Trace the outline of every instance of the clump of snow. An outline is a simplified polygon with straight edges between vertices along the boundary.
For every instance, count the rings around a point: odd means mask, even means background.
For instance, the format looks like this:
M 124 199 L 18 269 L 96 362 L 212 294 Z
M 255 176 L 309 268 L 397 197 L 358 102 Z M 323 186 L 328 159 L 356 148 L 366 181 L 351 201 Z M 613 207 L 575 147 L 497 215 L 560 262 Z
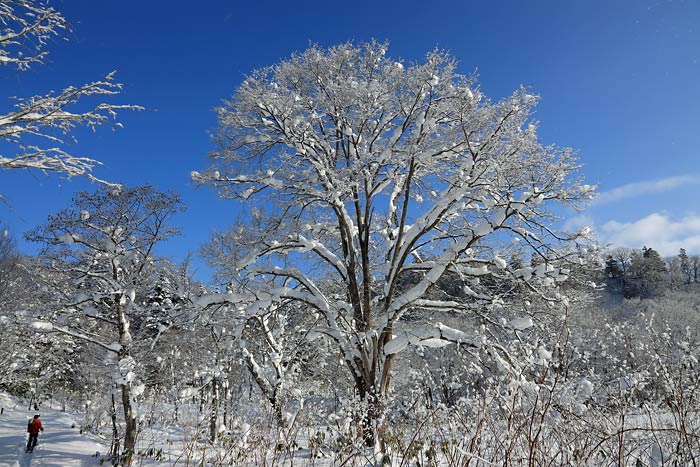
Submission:
M 132 397 L 136 398 L 143 394 L 145 390 L 145 385 L 143 384 L 137 384 L 139 385 L 134 385 L 132 388 Z
M 179 394 L 180 398 L 184 399 L 185 398 L 191 397 L 196 395 L 199 391 L 197 388 L 191 387 L 187 387 L 189 388 L 182 389 Z
M 522 317 L 520 318 L 516 318 L 512 320 L 508 323 L 508 326 L 516 330 L 520 331 L 525 330 L 535 325 L 530 317 Z
M 120 385 L 125 385 L 134 381 L 136 376 L 133 371 L 136 365 L 135 361 L 132 357 L 128 356 L 119 360 L 117 369 L 116 367 L 113 377 L 115 384 Z
M 437 327 L 440 331 L 442 337 L 447 340 L 454 342 L 465 342 L 468 340 L 468 336 L 462 331 L 445 325 L 441 323 L 437 323 Z
M 540 363 L 545 364 L 550 361 L 552 357 L 552 353 L 543 347 L 543 346 L 539 346 L 537 350 L 538 355 L 540 362 Z
M 499 207 L 494 209 L 493 213 L 492 222 L 491 220 L 493 226 L 498 226 L 502 225 L 506 218 L 506 211 L 503 207 Z
M 480 237 L 490 234 L 493 230 L 493 228 L 490 224 L 486 223 L 482 223 L 474 227 L 473 231 L 475 236 Z
M 49 322 L 38 321 L 33 323 L 32 324 L 32 328 L 38 331 L 43 331 L 45 332 L 54 330 L 53 329 L 53 324 Z
M 437 338 L 428 338 L 430 339 L 425 339 L 418 342 L 418 345 L 433 348 L 437 348 L 444 347 L 451 344 L 450 343 L 449 341 Z
M 593 386 L 592 382 L 587 379 L 582 379 L 578 386 L 579 398 L 583 400 L 587 399 L 591 397 L 593 392 Z
M 73 237 L 68 233 L 65 233 L 57 235 L 56 240 L 61 243 L 69 244 L 73 244 L 74 242 Z
M 495 266 L 500 269 L 505 269 L 507 265 L 506 261 L 502 258 L 496 255 L 493 259 Z
M 404 334 L 399 336 L 394 336 L 394 338 L 389 341 L 384 347 L 384 353 L 387 355 L 396 354 L 403 350 L 408 346 L 409 342 L 408 337 Z

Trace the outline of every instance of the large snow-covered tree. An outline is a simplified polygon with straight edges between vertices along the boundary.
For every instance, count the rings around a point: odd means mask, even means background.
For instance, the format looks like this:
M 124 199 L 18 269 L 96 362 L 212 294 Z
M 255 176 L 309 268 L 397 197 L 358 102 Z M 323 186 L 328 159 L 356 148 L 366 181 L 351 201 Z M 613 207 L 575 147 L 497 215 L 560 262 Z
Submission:
M 54 303 L 48 303 L 50 322 L 36 322 L 35 329 L 45 332 L 60 332 L 100 348 L 114 364 L 113 382 L 120 395 L 125 427 L 120 460 L 125 465 L 131 465 L 135 447 L 137 428 L 137 416 L 134 399 L 143 391 L 143 384 L 137 380 L 138 366 L 136 347 L 141 343 L 133 338 L 134 334 L 144 329 L 153 315 L 161 315 L 167 310 L 158 303 L 149 302 L 148 296 L 157 277 L 154 249 L 158 243 L 176 234 L 178 230 L 169 224 L 173 215 L 182 209 L 178 195 L 160 192 L 149 186 L 131 188 L 104 187 L 94 193 L 80 192 L 74 198 L 72 207 L 51 216 L 46 224 L 27 234 L 28 239 L 46 244 L 42 254 L 45 266 L 53 278 L 50 285 L 63 295 Z
M 69 136 L 76 126 L 81 125 L 93 128 L 112 121 L 115 126 L 122 126 L 116 121 L 117 111 L 125 109 L 138 109 L 138 106 L 110 104 L 99 100 L 119 93 L 123 86 L 115 81 L 113 72 L 102 79 L 27 98 L 18 98 L 11 109 L 0 111 L 0 169 L 35 169 L 67 176 L 85 176 L 96 181 L 92 173 L 97 161 L 89 158 L 76 156 L 68 152 L 63 144 L 63 139 Z M 70 30 L 69 25 L 61 13 L 42 0 L 0 0 L 0 67 L 11 67 L 21 72 L 47 59 L 50 40 L 63 37 Z M 86 100 L 96 100 L 86 108 Z
M 554 301 L 559 295 L 547 292 L 567 277 L 566 261 L 581 259 L 573 244 L 579 235 L 556 232 L 553 209 L 589 198 L 594 188 L 580 183 L 576 158 L 570 149 L 541 144 L 532 114 L 538 99 L 522 88 L 496 103 L 485 98 L 474 78 L 457 74 L 455 61 L 443 51 L 430 52 L 424 62 L 407 65 L 385 56 L 387 45 L 375 42 L 356 45 L 349 43 L 325 49 L 315 46 L 276 65 L 253 72 L 218 110 L 217 150 L 210 155 L 211 165 L 206 171 L 192 173 L 193 180 L 213 185 L 221 195 L 244 203 L 249 213 L 226 236 L 220 249 L 235 259 L 234 268 L 244 281 L 260 275 L 277 280 L 277 286 L 256 292 L 254 307 L 274 302 L 299 301 L 298 311 L 319 314 L 322 323 L 314 329 L 336 343 L 351 373 L 358 396 L 367 404 L 363 432 L 369 445 L 378 441 L 395 355 L 409 344 L 438 345 L 452 340 L 474 348 L 488 345 L 485 336 L 469 335 L 433 321 L 436 311 L 450 311 L 487 319 L 489 311 L 502 307 L 502 291 L 489 286 L 488 276 L 523 282 L 530 292 Z M 430 293 L 438 281 L 448 274 L 460 283 L 454 296 Z M 534 256 L 533 266 L 515 268 L 504 259 L 525 254 Z M 400 327 L 401 319 L 408 311 L 422 329 Z

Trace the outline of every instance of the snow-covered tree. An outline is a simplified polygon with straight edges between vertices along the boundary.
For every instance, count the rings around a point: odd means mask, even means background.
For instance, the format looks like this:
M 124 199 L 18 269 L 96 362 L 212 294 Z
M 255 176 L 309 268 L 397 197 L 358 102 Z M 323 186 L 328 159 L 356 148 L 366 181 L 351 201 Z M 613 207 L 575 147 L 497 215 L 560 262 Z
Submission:
M 126 465 L 131 465 L 137 433 L 137 417 L 135 399 L 145 389 L 141 381 L 137 380 L 138 366 L 134 349 L 140 342 L 132 338 L 137 331 L 146 329 L 148 315 L 153 312 L 146 299 L 154 278 L 154 246 L 178 232 L 168 224 L 174 214 L 182 209 L 179 198 L 171 193 L 162 193 L 149 186 L 133 188 L 104 187 L 94 193 L 80 192 L 74 198 L 72 207 L 51 216 L 46 224 L 27 234 L 28 239 L 46 244 L 42 254 L 47 268 L 60 274 L 62 279 L 53 285 L 64 295 L 59 302 L 48 305 L 56 311 L 50 322 L 37 322 L 34 327 L 39 331 L 60 332 L 96 346 L 106 352 L 114 367 L 113 381 L 121 396 L 125 428 L 121 461 Z
M 700 256 L 694 255 L 689 258 L 690 266 L 690 271 L 692 278 L 693 282 L 696 283 L 700 282 Z
M 20 256 L 17 251 L 15 242 L 7 227 L 0 223 L 0 343 L 0 387 L 7 389 L 10 384 L 15 382 L 14 375 L 28 365 L 28 360 L 26 356 L 26 347 L 23 343 L 27 337 L 26 333 L 23 333 L 18 322 L 17 307 L 26 298 L 23 280 L 25 276 L 22 272 L 20 265 Z
M 227 236 L 234 245 L 235 268 L 245 279 L 261 275 L 278 280 L 276 286 L 256 293 L 257 301 L 268 303 L 293 300 L 305 304 L 296 310 L 317 313 L 323 318 L 315 330 L 336 343 L 353 378 L 357 393 L 368 409 L 363 419 L 365 441 L 374 445 L 381 428 L 394 357 L 408 344 L 441 345 L 453 340 L 472 347 L 488 346 L 485 335 L 468 335 L 433 321 L 436 311 L 452 311 L 488 320 L 488 311 L 501 308 L 501 291 L 489 288 L 484 278 L 495 276 L 524 282 L 531 292 L 555 301 L 558 295 L 546 291 L 567 277 L 566 260 L 580 258 L 569 246 L 579 235 L 556 232 L 551 207 L 573 204 L 590 197 L 594 187 L 582 185 L 576 175 L 578 166 L 572 150 L 540 144 L 532 114 L 538 99 L 522 88 L 501 101 L 491 102 L 481 93 L 474 78 L 457 75 L 455 61 L 442 51 L 430 52 L 423 63 L 406 65 L 385 56 L 387 45 L 373 42 L 357 45 L 349 43 L 325 49 L 315 46 L 276 65 L 253 72 L 218 110 L 217 150 L 210 155 L 212 166 L 202 173 L 192 172 L 193 180 L 213 185 L 224 196 L 245 203 L 251 213 Z M 459 296 L 430 297 L 429 291 L 448 273 L 460 278 Z M 511 268 L 506 260 L 523 247 L 538 259 L 536 267 Z M 400 320 L 409 311 L 422 329 L 399 327 Z
M 677 257 L 679 269 L 682 274 L 684 284 L 690 284 L 692 280 L 690 261 L 685 249 L 681 248 Z
M 677 287 L 686 287 L 693 283 L 693 273 L 691 259 L 684 248 L 680 248 L 679 253 L 677 256 L 670 258 L 668 266 L 668 271 L 671 283 Z
M 272 407 L 280 427 L 285 426 L 286 422 L 283 406 L 289 395 L 289 391 L 299 383 L 297 377 L 303 363 L 312 358 L 314 353 L 311 345 L 306 338 L 304 323 L 291 323 L 287 320 L 303 318 L 298 311 L 288 309 L 300 304 L 293 303 L 280 305 L 274 304 L 246 317 L 236 329 L 239 335 L 241 355 L 252 377 L 257 384 L 264 397 Z M 315 365 L 321 365 L 321 361 L 315 360 Z
M 0 310 L 6 310 L 11 307 L 11 303 L 16 302 L 19 298 L 17 293 L 19 289 L 18 284 L 23 275 L 20 265 L 20 261 L 21 257 L 18 253 L 14 239 L 7 227 L 0 223 Z
M 54 339 L 32 333 L 28 325 L 35 319 L 35 315 L 42 304 L 51 301 L 51 294 L 40 287 L 41 270 L 34 258 L 19 253 L 10 230 L 0 225 L 0 388 L 15 394 L 28 397 L 32 403 L 39 403 L 50 394 L 51 389 L 61 386 L 67 389 L 74 388 L 72 378 L 75 374 L 75 358 L 79 353 L 75 348 L 74 341 L 69 337 Z
M 82 176 L 97 180 L 91 173 L 98 162 L 89 158 L 76 156 L 63 149 L 63 139 L 70 136 L 72 130 L 79 124 L 91 128 L 110 122 L 115 126 L 122 126 L 116 121 L 117 111 L 125 109 L 139 109 L 139 106 L 110 104 L 99 100 L 119 93 L 123 86 L 114 80 L 114 71 L 102 79 L 84 84 L 68 87 L 58 92 L 17 99 L 12 109 L 0 111 L 0 143 L 5 143 L 0 153 L 0 169 L 33 169 L 58 173 L 67 177 Z M 0 67 L 12 67 L 21 72 L 35 64 L 44 62 L 48 54 L 47 46 L 52 39 L 63 37 L 71 29 L 62 14 L 42 0 L 0 0 Z M 98 100 L 88 110 L 84 108 L 86 98 Z

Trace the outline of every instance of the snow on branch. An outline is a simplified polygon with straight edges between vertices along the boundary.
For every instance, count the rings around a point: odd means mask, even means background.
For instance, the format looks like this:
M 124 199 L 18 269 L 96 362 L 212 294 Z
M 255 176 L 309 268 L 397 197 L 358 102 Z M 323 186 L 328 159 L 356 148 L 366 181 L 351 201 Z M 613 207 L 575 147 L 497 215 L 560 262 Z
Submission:
M 82 99 L 97 96 L 110 96 L 118 94 L 122 88 L 122 84 L 114 81 L 114 71 L 101 80 L 76 87 L 71 86 L 56 94 L 51 93 L 19 100 L 14 110 L 4 115 L 0 115 L 0 140 L 16 143 L 19 150 L 15 155 L 0 154 L 0 169 L 36 169 L 48 172 L 56 172 L 69 176 L 85 176 L 96 181 L 101 181 L 90 174 L 99 162 L 89 158 L 73 156 L 59 147 L 42 148 L 34 144 L 22 144 L 25 139 L 43 139 L 58 145 L 63 144 L 63 139 L 58 134 L 68 135 L 76 126 L 81 125 L 95 130 L 97 126 L 113 121 L 115 127 L 122 127 L 116 119 L 119 110 L 142 110 L 141 106 L 100 103 L 90 110 L 81 112 L 73 112 L 68 110 Z
M 291 252 L 313 252 L 322 260 L 335 269 L 344 281 L 347 277 L 347 269 L 345 264 L 319 240 L 310 240 L 300 234 L 289 235 L 288 241 L 282 242 L 274 241 L 271 245 L 264 248 L 259 251 L 254 251 L 236 265 L 238 269 L 246 269 L 250 272 L 261 272 L 250 266 L 263 257 L 272 253 L 288 254 Z M 302 274 L 300 270 L 297 274 Z
M 69 31 L 66 19 L 57 11 L 50 7 L 44 1 L 14 0 L 2 0 L 0 4 L 0 53 L 0 65 L 14 65 L 18 70 L 23 71 L 27 69 L 34 63 L 40 63 L 44 60 L 48 53 L 45 48 L 49 40 Z
M 418 328 L 403 332 L 395 336 L 384 345 L 384 355 L 391 355 L 402 351 L 410 345 L 430 347 L 443 347 L 451 344 L 464 345 L 473 348 L 478 348 L 482 346 L 482 342 L 480 338 L 470 337 L 462 331 L 437 322 L 434 326 Z
M 50 332 L 59 332 L 82 340 L 96 345 L 112 353 L 118 354 L 121 349 L 121 345 L 117 343 L 106 343 L 95 338 L 89 336 L 81 332 L 74 330 L 48 322 L 32 322 L 32 328 L 39 332 L 49 333 Z
M 300 284 L 314 297 L 313 300 L 307 300 L 319 304 L 319 309 L 326 310 L 329 308 L 328 301 L 318 286 L 314 282 L 313 280 L 300 270 L 296 268 L 286 267 L 286 268 L 271 266 L 256 265 L 256 266 L 249 268 L 249 271 L 256 274 L 264 274 L 276 276 L 287 277 L 295 280 Z M 287 291 L 291 289 L 279 289 Z

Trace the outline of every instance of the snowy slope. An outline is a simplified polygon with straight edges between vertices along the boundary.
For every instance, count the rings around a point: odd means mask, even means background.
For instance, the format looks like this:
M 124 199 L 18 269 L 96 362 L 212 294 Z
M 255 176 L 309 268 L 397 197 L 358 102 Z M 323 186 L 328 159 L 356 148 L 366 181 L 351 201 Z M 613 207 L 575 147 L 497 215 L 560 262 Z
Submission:
M 35 412 L 28 412 L 25 407 L 18 406 L 13 409 L 13 404 L 3 404 L 7 399 L 0 401 L 0 406 L 4 406 L 4 414 L 0 415 L 0 467 L 86 467 L 99 465 L 99 458 L 95 457 L 97 451 L 103 454 L 107 451 L 106 447 L 89 435 L 81 435 L 78 428 L 70 428 L 74 420 L 70 414 L 49 410 L 43 410 L 39 411 L 45 431 L 39 435 L 39 442 L 33 453 L 29 454 L 24 452 L 27 439 L 26 427 L 27 421 Z

